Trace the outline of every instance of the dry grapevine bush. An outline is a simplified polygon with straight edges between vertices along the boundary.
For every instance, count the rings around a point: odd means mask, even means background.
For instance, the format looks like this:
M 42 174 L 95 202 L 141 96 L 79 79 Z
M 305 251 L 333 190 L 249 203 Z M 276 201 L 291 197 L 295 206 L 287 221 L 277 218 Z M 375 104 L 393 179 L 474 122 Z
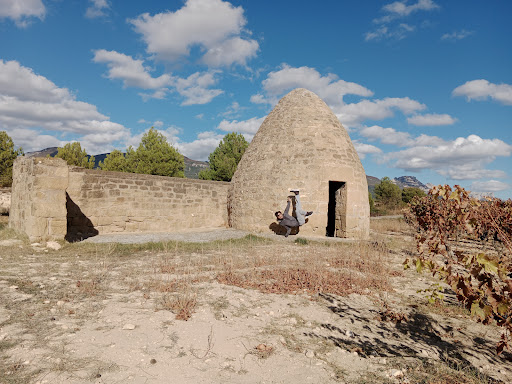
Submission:
M 494 198 L 481 201 L 470 197 L 468 192 L 456 185 L 453 190 L 449 185 L 433 187 L 426 197 L 414 199 L 410 204 L 410 211 L 405 214 L 406 221 L 417 229 L 416 241 L 419 254 L 418 259 L 405 260 L 404 267 L 415 266 L 418 272 L 425 268 L 440 279 L 450 285 L 459 299 L 477 320 L 485 324 L 494 323 L 503 327 L 504 331 L 497 345 L 497 353 L 500 354 L 504 348 L 508 348 L 511 340 L 512 322 L 512 200 L 504 201 Z M 480 250 L 470 249 L 464 245 L 468 240 L 478 242 Z

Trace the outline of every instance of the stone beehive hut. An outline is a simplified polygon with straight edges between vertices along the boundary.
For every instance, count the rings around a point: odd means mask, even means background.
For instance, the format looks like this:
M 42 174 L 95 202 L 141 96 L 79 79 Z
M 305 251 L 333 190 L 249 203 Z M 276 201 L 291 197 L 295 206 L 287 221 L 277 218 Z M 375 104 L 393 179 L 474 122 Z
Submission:
M 365 172 L 348 134 L 330 108 L 315 94 L 305 89 L 297 89 L 284 96 L 262 124 L 240 162 L 232 180 L 228 200 L 228 211 L 230 226 L 239 229 L 262 232 L 267 232 L 275 227 L 275 211 L 284 209 L 290 188 L 299 188 L 303 209 L 315 212 L 300 229 L 300 235 L 330 236 L 368 239 L 369 231 L 369 211 L 368 190 Z

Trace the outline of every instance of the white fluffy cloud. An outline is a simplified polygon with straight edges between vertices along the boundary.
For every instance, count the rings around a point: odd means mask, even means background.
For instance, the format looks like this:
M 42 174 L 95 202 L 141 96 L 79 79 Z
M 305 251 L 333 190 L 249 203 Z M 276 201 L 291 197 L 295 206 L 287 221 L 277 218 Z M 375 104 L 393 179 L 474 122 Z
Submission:
M 471 162 L 466 164 L 450 166 L 449 168 L 445 169 L 440 169 L 438 173 L 451 179 L 456 180 L 470 180 L 488 178 L 504 178 L 507 176 L 505 172 L 500 170 L 495 170 L 485 169 L 486 161 L 476 162 L 477 168 L 475 168 L 475 162 Z
M 416 29 L 416 27 L 405 23 L 401 23 L 393 28 L 388 27 L 386 26 L 382 26 L 371 32 L 367 32 L 365 35 L 365 41 L 372 41 L 370 40 L 380 41 L 380 40 L 393 38 L 397 40 L 401 40 L 407 37 L 408 34 Z
M 408 5 L 406 0 L 401 1 L 396 1 L 392 3 L 383 6 L 383 10 L 393 16 L 399 17 L 403 17 L 408 16 L 412 13 L 419 11 L 428 11 L 433 10 L 439 8 L 437 4 L 431 0 L 419 0 L 415 3 Z
M 483 79 L 469 81 L 453 90 L 452 95 L 457 96 L 465 96 L 469 100 L 475 99 L 476 100 L 486 100 L 487 97 L 506 105 L 512 105 L 512 85 L 506 84 L 495 84 Z
M 445 40 L 454 42 L 460 40 L 461 40 L 473 34 L 475 32 L 463 29 L 459 31 L 455 31 L 451 33 L 447 33 L 442 35 L 441 40 Z
M 246 139 L 251 140 L 256 133 L 266 117 L 266 116 L 259 118 L 255 117 L 244 121 L 240 121 L 234 120 L 233 121 L 223 120 L 220 122 L 217 128 L 223 131 L 230 132 L 235 132 L 242 133 Z
M 41 0 L 0 0 L 0 19 L 7 18 L 13 19 L 18 27 L 26 27 L 30 23 L 30 19 L 34 17 L 38 18 L 42 20 L 44 19 L 46 12 L 46 8 Z
M 197 135 L 197 139 L 190 142 L 176 142 L 176 146 L 179 151 L 184 155 L 192 159 L 197 160 L 207 160 L 210 153 L 214 151 L 217 146 L 218 146 L 224 135 L 215 132 L 207 131 L 201 133 Z
M 379 100 L 363 100 L 357 103 L 346 104 L 334 110 L 341 123 L 349 126 L 360 123 L 366 120 L 381 120 L 393 116 L 395 110 L 400 110 L 403 114 L 408 115 L 426 109 L 425 105 L 418 102 L 407 97 L 403 98 L 386 98 Z
M 244 11 L 242 7 L 235 7 L 228 2 L 220 0 L 187 0 L 182 8 L 174 12 L 168 11 L 151 16 L 147 13 L 129 21 L 142 36 L 147 46 L 147 52 L 155 55 L 158 59 L 171 62 L 190 56 L 191 48 L 196 46 L 205 51 L 201 61 L 211 66 L 219 66 L 235 64 L 245 65 L 247 60 L 255 56 L 259 48 L 259 44 L 255 40 L 242 38 L 244 27 L 247 22 L 244 16 Z
M 208 49 L 202 59 L 202 62 L 209 66 L 214 67 L 228 66 L 234 63 L 242 65 L 246 65 L 246 61 L 251 58 L 255 57 L 260 45 L 254 40 L 245 40 L 239 37 L 234 37 L 218 44 Z
M 447 114 L 425 114 L 423 115 L 416 115 L 408 118 L 407 121 L 409 124 L 419 126 L 433 126 L 452 125 L 458 120 Z
M 267 77 L 262 83 L 266 96 L 259 94 L 251 96 L 252 103 L 266 103 L 275 105 L 280 97 L 287 91 L 301 87 L 308 89 L 315 93 L 333 108 L 343 105 L 343 95 L 373 96 L 373 92 L 358 84 L 341 80 L 335 74 L 329 74 L 323 77 L 316 69 L 304 66 L 297 68 L 284 64 L 280 70 L 269 73 Z
M 511 185 L 495 180 L 490 180 L 488 181 L 483 181 L 473 182 L 468 189 L 475 192 L 487 193 L 490 192 L 497 192 L 501 191 L 506 190 L 512 187 Z
M 446 142 L 442 139 L 435 136 L 421 135 L 414 139 L 409 133 L 397 131 L 393 128 L 385 128 L 375 125 L 373 126 L 365 127 L 361 128 L 359 132 L 361 136 L 365 137 L 371 141 L 379 140 L 382 144 L 392 145 L 401 147 L 418 146 L 433 146 L 444 145 Z
M 107 16 L 107 13 L 111 6 L 109 2 L 106 0 L 89 0 L 90 4 L 91 5 L 87 8 L 85 16 L 88 18 L 96 18 L 103 17 Z
M 364 159 L 365 158 L 367 154 L 373 154 L 382 153 L 382 150 L 375 146 L 368 144 L 363 143 L 356 141 L 353 142 L 353 143 L 356 150 L 358 154 L 360 159 Z
M 144 89 L 158 89 L 170 85 L 172 81 L 171 76 L 164 74 L 154 79 L 149 73 L 149 68 L 144 66 L 142 60 L 135 60 L 130 56 L 114 51 L 109 51 L 102 49 L 94 51 L 93 61 L 97 63 L 106 63 L 109 69 L 107 76 L 110 79 L 118 79 L 123 81 L 123 87 L 136 87 Z
M 223 93 L 221 89 L 209 89 L 209 87 L 217 83 L 215 76 L 218 72 L 212 71 L 203 73 L 197 72 L 185 78 L 176 77 L 169 74 L 163 74 L 156 78 L 151 76 L 149 72 L 150 68 L 144 65 L 143 61 L 134 59 L 130 56 L 114 51 L 107 51 L 102 49 L 95 51 L 93 61 L 99 63 L 106 63 L 109 68 L 107 77 L 112 80 L 116 79 L 123 80 L 123 87 L 135 87 L 148 90 L 155 90 L 151 93 L 138 93 L 146 101 L 152 98 L 159 99 L 164 99 L 172 87 L 185 99 L 181 105 L 205 104 L 209 102 L 215 97 Z
M 485 174 L 484 166 L 494 161 L 497 156 L 508 157 L 512 155 L 512 146 L 498 139 L 483 139 L 476 135 L 471 135 L 466 138 L 460 137 L 455 140 L 434 145 L 416 145 L 401 151 L 389 153 L 383 156 L 383 159 L 392 163 L 394 167 L 403 169 L 409 171 L 418 171 L 424 169 L 431 169 L 437 171 L 438 173 L 458 179 L 470 179 L 474 177 L 480 177 Z
M 380 26 L 376 30 L 367 32 L 364 36 L 366 41 L 378 41 L 386 39 L 395 39 L 400 40 L 405 38 L 409 34 L 415 30 L 416 26 L 404 23 L 397 23 L 396 19 L 402 19 L 420 11 L 430 11 L 440 8 L 433 0 L 419 0 L 415 3 L 409 4 L 407 0 L 402 0 L 387 4 L 382 7 L 382 12 L 384 12 L 384 16 L 375 19 L 372 21 Z
M 27 151 L 41 148 L 42 142 L 55 144 L 63 142 L 64 138 L 52 140 L 50 135 L 39 130 L 52 131 L 61 136 L 67 133 L 73 133 L 81 135 L 95 135 L 108 133 L 117 137 L 127 136 L 127 129 L 119 124 L 109 121 L 108 117 L 100 113 L 94 105 L 76 100 L 74 96 L 65 88 L 60 88 L 44 77 L 36 74 L 30 68 L 24 67 L 15 61 L 0 61 L 0 129 L 5 130 L 12 135 L 17 145 L 23 146 Z M 25 134 L 28 132 L 38 132 L 32 136 Z M 89 152 L 95 152 L 95 148 L 86 148 Z M 37 136 L 41 138 L 41 142 L 37 140 Z
M 209 89 L 209 87 L 216 84 L 215 72 L 211 72 L 201 73 L 197 72 L 186 78 L 177 78 L 174 84 L 177 91 L 180 95 L 186 98 L 182 105 L 204 104 L 209 103 L 212 99 L 225 92 L 219 89 Z

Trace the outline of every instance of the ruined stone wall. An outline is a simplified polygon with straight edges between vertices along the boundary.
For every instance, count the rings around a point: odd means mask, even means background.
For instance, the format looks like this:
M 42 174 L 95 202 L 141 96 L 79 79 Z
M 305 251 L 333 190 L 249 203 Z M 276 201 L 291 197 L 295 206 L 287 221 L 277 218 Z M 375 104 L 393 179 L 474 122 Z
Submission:
M 66 162 L 60 159 L 36 158 L 18 157 L 13 164 L 13 181 L 9 219 L 9 227 L 27 235 L 31 241 L 43 241 L 63 239 L 66 234 L 66 196 L 65 191 L 68 181 L 68 168 Z
M 98 234 L 121 232 L 161 232 L 174 231 L 193 228 L 227 227 L 227 194 L 230 183 L 93 170 L 68 166 L 64 160 L 53 158 L 32 158 L 20 157 L 14 162 L 11 212 L 9 218 L 9 226 L 20 232 L 27 234 L 32 241 L 41 241 L 66 239 L 70 241 L 78 240 Z
M 0 214 L 8 214 L 10 209 L 11 199 L 11 188 L 0 188 Z
M 195 228 L 227 227 L 227 195 L 229 183 L 157 176 L 70 168 L 68 191 L 68 235 L 70 239 L 90 236 L 99 233 L 132 232 L 164 232 Z

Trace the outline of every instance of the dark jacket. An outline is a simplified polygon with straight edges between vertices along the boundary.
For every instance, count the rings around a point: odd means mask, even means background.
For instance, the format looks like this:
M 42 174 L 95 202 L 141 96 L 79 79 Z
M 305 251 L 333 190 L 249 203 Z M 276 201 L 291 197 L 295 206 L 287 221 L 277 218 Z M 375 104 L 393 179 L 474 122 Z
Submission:
M 283 212 L 283 216 L 284 216 L 282 220 L 278 220 L 279 224 L 285 227 L 287 231 L 286 236 L 290 235 L 291 229 L 291 228 L 300 226 L 299 225 L 299 223 L 296 218 L 290 215 L 289 212 L 290 206 L 290 202 L 288 201 L 285 211 Z

